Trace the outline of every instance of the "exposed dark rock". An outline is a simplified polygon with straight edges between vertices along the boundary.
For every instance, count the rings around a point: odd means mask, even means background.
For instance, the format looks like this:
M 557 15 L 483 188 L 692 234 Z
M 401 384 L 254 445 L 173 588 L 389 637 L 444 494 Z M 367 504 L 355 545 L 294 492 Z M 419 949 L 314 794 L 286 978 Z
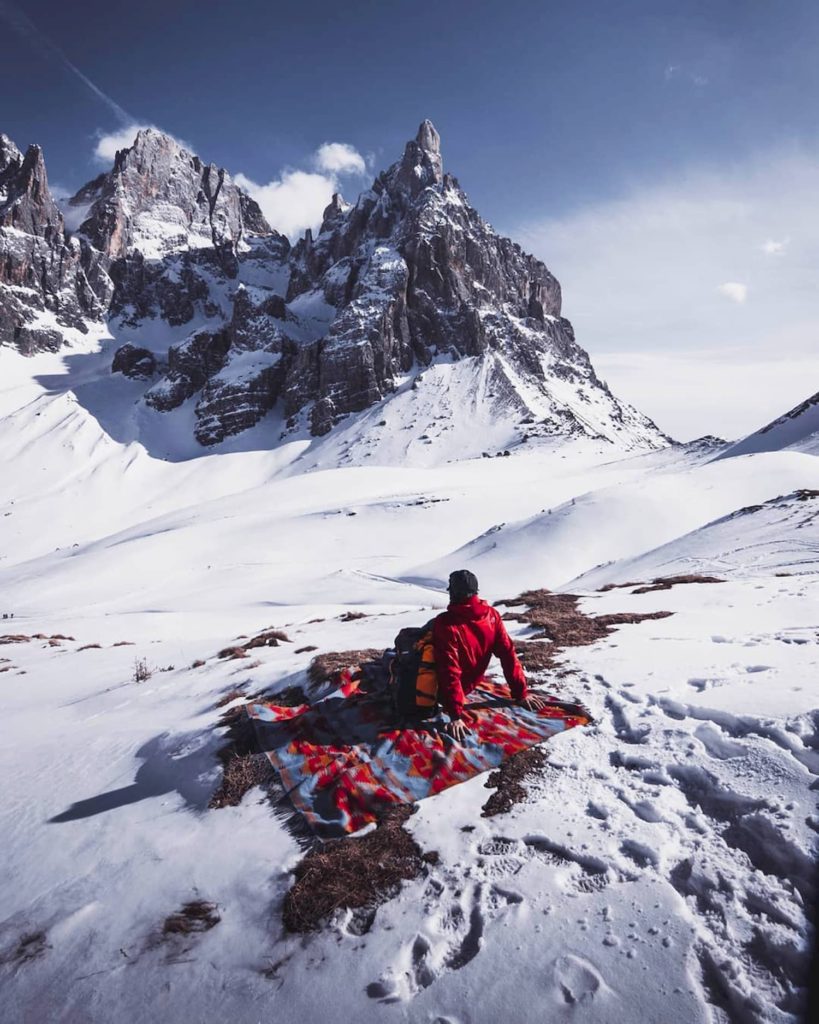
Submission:
M 62 215 L 49 190 L 42 150 L 37 146 L 30 146 L 24 156 L 7 136 L 0 134 L 0 344 L 13 344 L 24 354 L 58 349 L 64 342 L 63 328 L 71 328 L 87 332 L 87 320 L 100 320 L 104 315 L 111 293 L 111 283 L 102 260 L 85 242 L 66 238 Z
M 149 350 L 126 343 L 116 351 L 112 365 L 112 373 L 120 372 L 133 379 L 150 379 L 156 373 L 156 358 Z
M 203 387 L 211 376 L 218 372 L 224 365 L 230 344 L 230 335 L 226 329 L 213 332 L 201 330 L 193 334 L 182 342 L 171 346 L 168 351 L 168 370 L 166 376 L 145 393 L 145 402 L 161 411 L 168 411 L 177 407 Z

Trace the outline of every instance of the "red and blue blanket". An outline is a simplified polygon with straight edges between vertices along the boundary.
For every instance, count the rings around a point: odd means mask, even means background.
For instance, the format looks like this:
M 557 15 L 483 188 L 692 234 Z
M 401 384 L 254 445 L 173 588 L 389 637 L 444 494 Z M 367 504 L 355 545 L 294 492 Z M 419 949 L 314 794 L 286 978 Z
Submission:
M 375 821 L 392 805 L 416 802 L 494 768 L 515 753 L 550 739 L 556 733 L 591 722 L 584 708 L 551 697 L 547 706 L 535 712 L 512 702 L 506 687 L 486 678 L 470 695 L 471 734 L 462 744 L 444 734 L 440 719 L 412 723 L 411 727 L 397 728 L 388 693 L 363 690 L 360 671 L 352 669 L 339 673 L 337 689 L 314 703 L 285 708 L 274 703 L 251 703 L 246 710 L 253 721 L 261 748 L 276 768 L 292 803 L 322 839 L 352 833 Z

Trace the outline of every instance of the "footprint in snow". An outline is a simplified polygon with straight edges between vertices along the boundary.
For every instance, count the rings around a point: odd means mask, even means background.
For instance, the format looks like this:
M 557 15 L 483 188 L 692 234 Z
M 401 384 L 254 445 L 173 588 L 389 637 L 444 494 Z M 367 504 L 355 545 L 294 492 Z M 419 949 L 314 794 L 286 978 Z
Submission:
M 563 1001 L 570 1005 L 592 1003 L 599 993 L 606 991 L 608 987 L 596 969 L 588 960 L 572 954 L 567 954 L 556 959 L 553 963 L 553 975 L 554 983 Z

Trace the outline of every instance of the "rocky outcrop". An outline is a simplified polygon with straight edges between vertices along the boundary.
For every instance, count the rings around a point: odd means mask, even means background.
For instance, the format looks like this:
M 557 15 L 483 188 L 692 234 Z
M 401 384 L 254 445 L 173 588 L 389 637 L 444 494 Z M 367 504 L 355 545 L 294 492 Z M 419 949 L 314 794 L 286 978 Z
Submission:
M 234 253 L 246 233 L 267 234 L 271 230 L 255 201 L 241 191 L 223 168 L 204 163 L 170 136 L 149 127 L 139 132 L 132 146 L 117 153 L 112 171 L 91 183 L 70 200 L 70 205 L 77 206 L 91 202 L 89 212 L 80 229 L 93 245 L 113 260 L 124 258 L 138 252 L 148 258 L 159 258 L 176 251 L 210 247 L 223 256 Z
M 115 353 L 112 365 L 112 372 L 119 372 L 132 379 L 139 380 L 149 380 L 155 375 L 157 367 L 156 359 L 152 352 L 146 349 L 127 343 L 118 349 Z
M 115 288 L 109 313 L 134 324 L 155 315 L 175 326 L 189 323 L 197 313 L 208 319 L 230 318 L 229 292 L 238 275 L 242 259 L 286 259 L 289 243 L 269 227 L 257 203 L 237 186 L 225 169 L 205 163 L 170 136 L 155 129 L 140 130 L 132 146 L 117 153 L 112 170 L 87 184 L 69 202 L 69 209 L 85 213 L 78 234 L 108 256 Z
M 62 215 L 49 190 L 42 149 L 31 145 L 24 155 L 6 135 L 0 135 L 0 344 L 13 344 L 26 355 L 45 349 L 56 350 L 64 343 L 66 328 L 87 332 L 87 321 L 98 321 L 104 317 L 112 291 L 104 260 L 85 243 L 67 238 Z
M 205 386 L 209 378 L 214 375 L 224 366 L 230 344 L 230 335 L 226 329 L 216 331 L 200 330 L 182 342 L 171 346 L 168 351 L 168 369 L 165 377 L 146 392 L 145 402 L 160 411 L 168 411 L 177 407 Z

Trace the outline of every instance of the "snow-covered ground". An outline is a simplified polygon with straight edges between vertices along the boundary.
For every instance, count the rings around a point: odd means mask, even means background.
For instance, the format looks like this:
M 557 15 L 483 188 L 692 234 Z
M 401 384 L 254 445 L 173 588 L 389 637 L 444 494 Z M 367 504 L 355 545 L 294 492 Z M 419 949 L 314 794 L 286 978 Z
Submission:
M 458 449 L 441 438 L 413 467 L 382 447 L 356 448 L 353 420 L 322 444 L 302 439 L 272 450 L 273 417 L 241 441 L 198 458 L 172 451 L 160 458 L 162 419 L 149 452 L 130 435 L 115 391 L 96 401 L 58 355 L 24 358 L 2 350 L 0 364 L 0 613 L 13 614 L 0 632 L 46 637 L 0 646 L 3 799 L 0 814 L 0 981 L 4 1019 L 64 1021 L 409 1021 L 472 1024 L 494 1021 L 791 1022 L 798 1018 L 793 987 L 805 970 L 817 827 L 814 786 L 819 767 L 819 497 L 819 458 L 803 451 L 773 451 L 717 461 L 708 446 L 629 455 L 601 444 L 536 442 L 505 457 L 453 461 Z M 205 809 L 220 776 L 217 700 L 237 687 L 278 690 L 303 681 L 312 646 L 329 651 L 387 645 L 401 626 L 422 622 L 445 603 L 440 580 L 463 565 L 474 568 L 490 601 L 542 586 L 580 593 L 586 613 L 669 610 L 670 618 L 624 626 L 593 646 L 566 651 L 563 693 L 585 701 L 597 722 L 549 741 L 549 767 L 529 784 L 529 798 L 506 815 L 483 819 L 484 777 L 423 802 L 406 827 L 441 860 L 382 907 L 364 935 L 343 916 L 310 938 L 284 933 L 280 908 L 303 850 L 256 789 L 237 808 Z M 208 932 L 167 939 L 164 918 L 197 897 L 217 903 L 220 922 Z M 293 641 L 238 663 L 214 657 L 230 641 L 268 626 L 283 628 Z M 603 585 L 700 571 L 726 579 L 640 595 Z M 346 433 L 351 464 L 302 473 L 338 458 Z M 90 344 L 85 387 L 99 387 Z M 152 675 L 136 683 L 135 662 L 145 659 Z M 409 420 L 401 393 L 393 415 Z

